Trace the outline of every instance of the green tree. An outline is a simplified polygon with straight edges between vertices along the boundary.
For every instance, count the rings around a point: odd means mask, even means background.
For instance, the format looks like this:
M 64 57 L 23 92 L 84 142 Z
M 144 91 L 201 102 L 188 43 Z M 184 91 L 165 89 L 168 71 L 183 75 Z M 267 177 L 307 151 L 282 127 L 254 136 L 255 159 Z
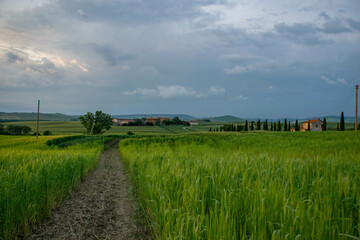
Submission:
M 250 128 L 251 131 L 255 130 L 254 129 L 254 121 L 251 121 Z
M 80 116 L 79 119 L 81 123 L 86 129 L 86 134 L 92 134 L 92 132 L 94 124 L 94 118 L 95 118 L 93 113 L 89 112 L 83 116 Z
M 3 124 L 0 124 L 0 134 L 5 134 L 5 129 Z
M 277 131 L 281 131 L 281 124 L 279 119 L 277 122 Z
M 256 123 L 256 130 L 261 130 L 261 125 L 260 118 Z
M 340 125 L 340 131 L 345 131 L 345 127 L 344 114 L 345 113 L 341 112 Z
M 270 127 L 270 131 L 273 131 L 273 122 L 271 122 Z
M 289 120 L 288 125 L 288 131 L 291 131 L 291 124 Z
M 266 118 L 265 123 L 265 129 L 264 130 L 268 131 L 268 120 Z
M 311 124 L 309 119 L 308 121 L 308 127 L 307 131 L 311 131 Z
M 209 132 L 213 131 L 212 130 L 211 126 L 209 129 Z
M 284 122 L 284 131 L 287 131 L 288 129 L 287 124 L 287 120 L 285 117 Z
M 113 124 L 112 118 L 111 115 L 104 113 L 101 111 L 96 111 L 95 114 L 89 112 L 85 115 L 79 117 L 81 123 L 86 129 L 86 133 L 89 134 L 102 134 L 105 130 L 109 130 Z
M 245 124 L 244 131 L 248 131 L 248 121 L 246 119 Z
M 296 120 L 295 123 L 295 131 L 299 131 L 300 130 L 298 122 L 298 120 Z
M 52 135 L 51 131 L 47 130 L 43 132 L 44 137 L 45 136 Z
M 273 131 L 277 131 L 276 127 L 276 123 L 274 123 L 273 126 Z
M 25 135 L 29 134 L 29 133 L 31 130 L 31 128 L 27 126 L 23 125 L 8 125 L 6 128 L 5 133 L 11 135 Z
M 327 129 L 326 117 L 324 117 L 322 127 L 322 131 L 326 131 Z

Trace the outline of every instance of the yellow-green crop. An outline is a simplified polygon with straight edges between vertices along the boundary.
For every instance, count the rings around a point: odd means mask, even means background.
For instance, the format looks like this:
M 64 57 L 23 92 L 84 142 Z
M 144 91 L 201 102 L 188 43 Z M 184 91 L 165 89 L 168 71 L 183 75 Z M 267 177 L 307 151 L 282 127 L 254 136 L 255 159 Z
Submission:
M 91 143 L 76 145 L 63 149 L 45 146 L 44 142 L 55 137 L 41 137 L 38 141 L 32 137 L 22 137 L 0 136 L 0 239 L 14 239 L 17 235 L 27 232 L 37 222 L 49 215 L 50 211 L 79 181 L 91 168 L 95 167 L 103 146 L 96 143 Z
M 120 144 L 120 151 L 126 160 L 127 166 L 137 187 L 140 202 L 152 226 L 155 237 L 159 239 L 343 239 L 358 239 L 360 235 L 360 216 L 359 212 L 360 196 L 360 134 L 353 132 L 297 132 L 295 133 L 254 133 L 232 134 L 200 134 L 174 137 L 124 140 Z

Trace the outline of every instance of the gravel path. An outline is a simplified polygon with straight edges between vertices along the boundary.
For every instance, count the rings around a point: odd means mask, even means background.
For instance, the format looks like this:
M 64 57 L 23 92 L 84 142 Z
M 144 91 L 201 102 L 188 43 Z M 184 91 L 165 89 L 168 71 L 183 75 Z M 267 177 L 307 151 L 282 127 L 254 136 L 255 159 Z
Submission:
M 145 230 L 136 220 L 137 208 L 133 197 L 131 194 L 131 187 L 128 177 L 124 172 L 122 163 L 119 158 L 118 149 L 118 141 L 114 140 L 108 143 L 109 149 L 104 151 L 99 161 L 98 167 L 89 173 L 82 183 L 81 182 L 71 196 L 61 204 L 59 208 L 54 210 L 50 218 L 46 220 L 31 233 L 26 239 L 92 239 L 114 239 L 118 240 L 125 239 L 146 239 Z

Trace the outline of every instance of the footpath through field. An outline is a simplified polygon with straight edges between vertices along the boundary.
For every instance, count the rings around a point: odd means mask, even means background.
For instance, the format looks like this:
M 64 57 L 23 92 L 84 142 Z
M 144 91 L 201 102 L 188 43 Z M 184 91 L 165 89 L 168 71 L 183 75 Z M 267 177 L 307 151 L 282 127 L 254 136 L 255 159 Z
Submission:
M 99 161 L 98 167 L 87 175 L 83 182 L 82 181 L 71 196 L 63 202 L 59 208 L 53 211 L 51 217 L 33 231 L 26 239 L 114 239 L 118 240 L 123 239 L 144 239 L 144 229 L 136 222 L 136 206 L 135 201 L 131 195 L 131 187 L 128 177 L 124 174 L 123 165 L 119 158 L 118 149 L 118 140 L 113 140 L 108 143 L 109 149 L 104 151 Z

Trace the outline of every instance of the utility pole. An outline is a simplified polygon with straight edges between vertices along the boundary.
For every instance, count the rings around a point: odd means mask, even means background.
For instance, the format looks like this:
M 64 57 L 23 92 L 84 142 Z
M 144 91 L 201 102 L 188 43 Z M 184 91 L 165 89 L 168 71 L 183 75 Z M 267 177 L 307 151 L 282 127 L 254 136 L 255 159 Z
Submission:
M 355 86 L 356 92 L 356 96 L 355 111 L 355 131 L 359 130 L 357 129 L 358 127 L 357 116 L 358 118 L 358 90 L 359 86 L 357 85 Z
M 40 100 L 38 100 L 38 105 L 37 120 L 37 126 L 36 137 L 38 140 L 39 130 L 39 116 L 40 104 Z

